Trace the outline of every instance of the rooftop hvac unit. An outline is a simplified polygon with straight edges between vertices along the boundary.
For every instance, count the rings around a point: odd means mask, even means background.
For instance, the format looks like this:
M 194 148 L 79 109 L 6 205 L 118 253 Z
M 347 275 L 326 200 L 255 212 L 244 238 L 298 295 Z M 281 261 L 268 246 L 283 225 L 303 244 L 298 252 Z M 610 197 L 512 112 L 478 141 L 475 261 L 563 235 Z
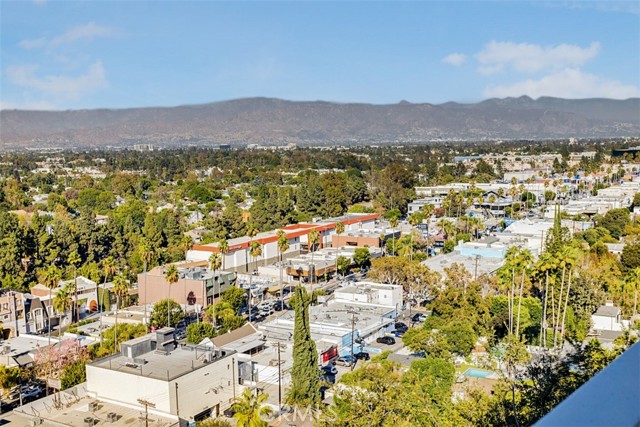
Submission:
M 89 401 L 88 407 L 90 412 L 96 412 L 94 411 L 98 410 L 98 403 L 94 401 L 90 402 Z M 85 420 L 86 422 L 86 419 Z
M 2 348 L 2 354 L 9 354 L 11 351 L 11 347 L 8 345 L 3 345 Z
M 95 425 L 95 421 L 93 417 L 85 417 L 84 420 L 84 427 L 92 427 Z
M 117 414 L 114 412 L 109 412 L 107 415 L 107 421 L 111 423 L 117 421 Z
M 35 417 L 31 419 L 31 425 L 35 427 L 40 425 L 43 423 L 43 419 L 39 417 Z

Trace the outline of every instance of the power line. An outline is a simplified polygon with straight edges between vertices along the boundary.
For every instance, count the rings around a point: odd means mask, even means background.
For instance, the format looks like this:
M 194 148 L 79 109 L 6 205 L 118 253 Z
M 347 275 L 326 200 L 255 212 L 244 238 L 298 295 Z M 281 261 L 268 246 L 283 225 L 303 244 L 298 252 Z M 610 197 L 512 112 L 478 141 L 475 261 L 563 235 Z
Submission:
M 148 409 L 149 407 L 154 408 L 156 407 L 155 403 L 150 402 L 144 399 L 137 399 L 138 403 L 139 403 L 144 406 L 145 410 L 144 417 L 145 423 L 145 427 L 148 427 Z

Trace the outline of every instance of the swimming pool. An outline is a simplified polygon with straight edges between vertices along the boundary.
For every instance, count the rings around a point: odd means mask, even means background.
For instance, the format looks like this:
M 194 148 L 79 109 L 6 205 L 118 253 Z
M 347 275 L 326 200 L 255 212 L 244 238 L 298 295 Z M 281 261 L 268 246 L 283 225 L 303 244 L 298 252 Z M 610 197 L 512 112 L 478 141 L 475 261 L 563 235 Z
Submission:
M 494 372 L 482 369 L 474 368 L 468 368 L 463 374 L 467 376 L 479 378 L 495 377 L 495 373 Z

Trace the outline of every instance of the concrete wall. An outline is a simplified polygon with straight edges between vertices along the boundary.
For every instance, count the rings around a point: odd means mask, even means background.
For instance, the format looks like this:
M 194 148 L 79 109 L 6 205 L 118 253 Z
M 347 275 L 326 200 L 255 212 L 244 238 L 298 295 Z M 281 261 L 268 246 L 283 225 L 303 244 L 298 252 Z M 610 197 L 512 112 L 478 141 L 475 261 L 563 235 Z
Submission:
M 622 325 L 618 322 L 616 318 L 612 317 L 604 316 L 592 315 L 593 329 L 597 330 L 616 331 L 622 331 Z
M 152 402 L 156 405 L 156 410 L 165 413 L 170 413 L 171 405 L 169 393 L 169 383 L 165 381 L 137 375 L 105 369 L 90 365 L 86 365 L 87 385 L 87 392 L 96 394 L 98 398 L 126 404 L 139 405 L 137 399 L 146 399 Z
M 212 279 L 202 280 L 195 280 L 182 278 L 169 289 L 169 285 L 164 276 L 147 274 L 142 273 L 138 275 L 138 296 L 139 304 L 153 304 L 160 300 L 165 299 L 169 297 L 181 305 L 184 305 L 192 292 L 195 299 L 195 305 L 207 307 L 208 303 L 202 297 L 207 294 L 205 287 L 209 288 L 214 285 L 216 294 L 221 293 L 229 287 L 229 283 L 223 282 L 219 289 Z M 204 282 L 210 282 L 205 286 Z
M 331 246 L 335 248 L 348 246 L 367 247 L 380 247 L 380 241 L 379 237 L 350 236 L 346 233 L 339 235 L 332 235 Z
M 169 388 L 172 398 L 172 413 L 178 415 L 182 418 L 188 419 L 210 408 L 215 408 L 218 404 L 220 413 L 231 405 L 233 398 L 233 371 L 237 372 L 237 367 L 231 368 L 236 358 L 230 356 L 218 361 L 213 362 L 189 374 L 183 376 L 171 382 Z M 236 397 L 242 393 L 242 387 L 236 384 Z M 178 396 L 176 400 L 176 391 Z
M 87 364 L 87 390 L 101 399 L 132 405 L 139 406 L 137 400 L 141 398 L 155 403 L 157 411 L 178 416 L 184 419 L 188 419 L 210 408 L 214 408 L 214 415 L 216 405 L 220 405 L 220 413 L 231 405 L 233 398 L 233 371 L 237 372 L 237 368 L 231 368 L 236 358 L 229 356 L 171 381 L 160 380 L 101 368 Z M 235 389 L 236 397 L 241 394 L 243 387 L 236 384 Z

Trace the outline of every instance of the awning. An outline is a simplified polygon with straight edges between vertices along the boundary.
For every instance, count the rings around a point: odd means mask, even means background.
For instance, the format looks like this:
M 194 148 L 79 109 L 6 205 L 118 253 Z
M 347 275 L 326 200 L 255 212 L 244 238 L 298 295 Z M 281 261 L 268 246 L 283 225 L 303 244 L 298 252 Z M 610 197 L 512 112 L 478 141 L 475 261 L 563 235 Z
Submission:
M 13 357 L 13 359 L 16 363 L 18 366 L 23 367 L 33 364 L 34 360 L 33 359 L 29 354 L 25 353 Z

